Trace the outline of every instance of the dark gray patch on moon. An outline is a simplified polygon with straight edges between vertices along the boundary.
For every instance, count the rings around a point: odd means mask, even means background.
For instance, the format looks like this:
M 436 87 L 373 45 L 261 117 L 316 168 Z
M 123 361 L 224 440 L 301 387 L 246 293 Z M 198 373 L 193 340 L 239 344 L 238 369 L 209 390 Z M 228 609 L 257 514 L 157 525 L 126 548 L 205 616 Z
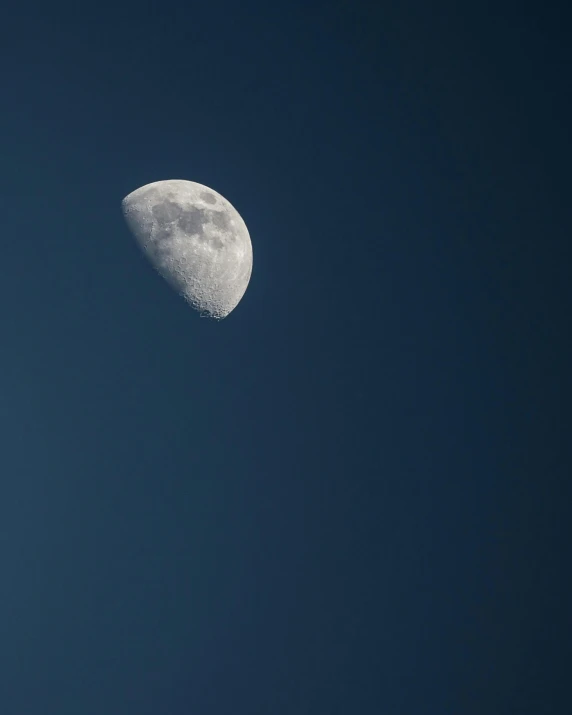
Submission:
M 204 240 L 203 227 L 207 219 L 207 211 L 199 208 L 184 209 L 177 223 L 181 230 L 190 235 L 197 235 Z
M 205 192 L 204 192 L 199 195 L 199 199 L 200 198 L 207 203 L 211 204 L 215 204 L 216 202 L 216 197 L 212 194 Z
M 228 230 L 230 226 L 230 220 L 227 214 L 217 211 L 212 211 L 210 218 L 213 224 L 218 228 L 222 230 Z
M 182 210 L 178 203 L 167 200 L 152 207 L 152 211 L 154 218 L 160 223 L 171 223 L 175 221 L 180 217 Z
M 184 208 L 174 202 L 166 201 L 153 207 L 152 212 L 159 225 L 164 226 L 163 230 L 156 234 L 156 241 L 163 243 L 172 237 L 175 225 L 188 236 L 194 236 L 201 242 L 209 242 L 215 248 L 221 250 L 225 243 L 219 236 L 214 236 L 208 239 L 204 230 L 206 224 L 210 222 L 221 231 L 227 231 L 230 226 L 230 219 L 225 213 L 196 207 Z M 161 247 L 157 245 L 158 253 L 162 252 Z

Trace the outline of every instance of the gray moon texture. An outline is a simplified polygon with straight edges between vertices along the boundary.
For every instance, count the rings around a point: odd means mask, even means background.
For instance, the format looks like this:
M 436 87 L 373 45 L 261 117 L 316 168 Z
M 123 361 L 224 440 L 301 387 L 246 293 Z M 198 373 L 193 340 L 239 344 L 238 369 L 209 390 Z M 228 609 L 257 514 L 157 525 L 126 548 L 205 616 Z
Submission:
M 246 291 L 252 271 L 252 245 L 247 227 L 236 209 L 223 197 L 215 191 L 201 184 L 185 180 L 164 180 L 142 186 L 125 197 L 122 202 L 122 211 L 128 226 L 142 250 L 156 269 L 168 282 L 202 316 L 221 319 L 227 316 L 238 304 Z

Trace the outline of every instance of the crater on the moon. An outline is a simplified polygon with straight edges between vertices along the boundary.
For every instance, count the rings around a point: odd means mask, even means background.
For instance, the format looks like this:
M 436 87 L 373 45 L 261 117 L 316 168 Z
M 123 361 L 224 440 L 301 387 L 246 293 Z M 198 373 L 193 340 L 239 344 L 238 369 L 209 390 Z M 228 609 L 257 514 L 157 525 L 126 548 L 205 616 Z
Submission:
M 211 204 L 215 204 L 216 202 L 216 197 L 212 194 L 205 192 L 204 192 L 199 195 L 199 199 L 200 198 L 207 203 Z

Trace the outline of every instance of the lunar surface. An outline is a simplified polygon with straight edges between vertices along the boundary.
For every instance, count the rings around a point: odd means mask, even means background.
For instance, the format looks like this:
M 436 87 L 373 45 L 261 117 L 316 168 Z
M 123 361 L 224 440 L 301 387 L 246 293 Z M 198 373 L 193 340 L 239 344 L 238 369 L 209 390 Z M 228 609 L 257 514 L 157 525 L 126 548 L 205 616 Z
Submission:
M 160 274 L 203 316 L 219 319 L 226 317 L 237 305 L 246 291 L 252 271 L 252 247 L 247 227 L 236 209 L 222 196 L 208 187 L 187 180 L 166 180 L 152 183 L 137 189 L 122 199 L 122 209 L 126 222 L 143 251 Z

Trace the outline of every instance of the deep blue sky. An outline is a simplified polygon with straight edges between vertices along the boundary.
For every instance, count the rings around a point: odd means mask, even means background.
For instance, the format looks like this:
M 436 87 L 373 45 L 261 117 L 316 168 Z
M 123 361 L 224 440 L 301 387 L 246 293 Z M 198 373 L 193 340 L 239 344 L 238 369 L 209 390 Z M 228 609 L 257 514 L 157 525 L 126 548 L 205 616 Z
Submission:
M 565 549 L 570 504 L 569 377 L 570 104 L 566 95 L 571 71 L 568 19 L 548 5 L 420 2 L 364 3 L 168 3 L 8 9 L 2 17 L 1 69 L 0 458 L 0 711 L 1 715 L 560 715 L 570 709 L 569 553 Z M 248 293 L 230 317 L 219 323 L 199 319 L 145 261 L 123 223 L 119 204 L 126 194 L 149 181 L 181 177 L 212 186 L 235 205 L 251 230 L 255 265 Z

